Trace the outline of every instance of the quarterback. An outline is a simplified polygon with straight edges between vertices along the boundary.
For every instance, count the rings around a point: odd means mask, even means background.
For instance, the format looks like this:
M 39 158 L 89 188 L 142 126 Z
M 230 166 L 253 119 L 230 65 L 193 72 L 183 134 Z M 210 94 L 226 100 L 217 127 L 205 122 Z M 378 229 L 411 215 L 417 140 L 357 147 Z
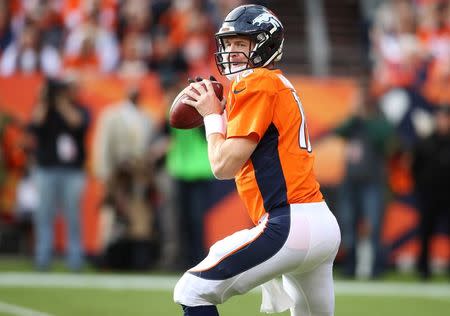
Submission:
M 258 286 L 262 286 L 263 301 L 261 307 L 261 312 L 279 312 L 289 309 L 293 316 L 328 316 L 334 314 L 333 263 L 340 244 L 340 230 L 336 220 L 323 198 L 313 172 L 314 155 L 309 138 L 305 114 L 299 96 L 290 82 L 274 64 L 280 60 L 283 51 L 284 31 L 281 21 L 267 8 L 257 5 L 244 5 L 236 8 L 228 14 L 216 36 L 217 48 L 216 63 L 221 74 L 231 80 L 231 86 L 224 109 L 214 92 L 210 80 L 192 83 L 184 91 L 194 99 L 183 101 L 196 108 L 204 118 L 210 164 L 215 176 L 220 179 L 234 178 L 240 195 L 255 226 L 251 229 L 239 231 L 214 244 L 205 259 L 196 266 L 185 272 L 174 289 L 174 300 L 181 305 L 185 316 L 201 315 L 206 316 L 218 315 L 217 305 L 222 303 L 232 296 L 245 293 Z M 200 94 L 189 91 L 194 87 Z

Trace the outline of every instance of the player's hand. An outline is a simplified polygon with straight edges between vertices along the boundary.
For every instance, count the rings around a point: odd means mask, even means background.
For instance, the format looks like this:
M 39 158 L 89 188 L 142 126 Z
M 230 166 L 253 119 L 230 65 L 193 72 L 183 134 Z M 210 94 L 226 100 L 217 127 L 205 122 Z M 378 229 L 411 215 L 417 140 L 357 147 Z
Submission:
M 210 80 L 204 79 L 201 81 L 197 81 L 192 83 L 186 88 L 184 92 L 195 100 L 184 99 L 183 102 L 196 108 L 199 113 L 203 116 L 211 114 L 222 114 L 224 108 L 223 101 L 221 102 L 216 96 Z M 198 94 L 193 90 L 191 88 L 195 89 L 200 94 Z
M 197 76 L 195 79 L 195 80 L 191 78 L 188 78 L 188 81 L 189 83 L 200 82 L 205 79 L 201 78 L 203 77 Z M 222 114 L 225 109 L 226 103 L 226 99 L 224 95 L 222 99 L 220 102 L 222 109 Z M 218 81 L 214 76 L 210 75 L 209 80 L 212 81 L 218 82 Z
M 183 90 L 182 92 L 185 93 L 191 89 L 192 89 L 191 85 L 190 84 L 197 82 L 201 82 L 203 79 L 202 77 L 198 76 L 194 79 L 189 77 L 187 81 L 188 81 L 189 85 L 186 86 Z

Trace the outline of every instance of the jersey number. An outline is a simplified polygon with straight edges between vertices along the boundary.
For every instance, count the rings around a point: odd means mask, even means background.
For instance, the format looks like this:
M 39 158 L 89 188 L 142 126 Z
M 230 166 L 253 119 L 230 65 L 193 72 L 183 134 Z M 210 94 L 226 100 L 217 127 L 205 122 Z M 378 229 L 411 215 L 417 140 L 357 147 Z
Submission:
M 307 125 L 305 117 L 303 108 L 300 100 L 296 92 L 297 91 L 292 90 L 292 93 L 295 100 L 298 106 L 301 116 L 301 123 L 299 131 L 299 144 L 300 148 L 305 149 L 309 152 L 312 152 L 312 149 L 311 144 L 309 138 L 309 134 L 307 129 Z

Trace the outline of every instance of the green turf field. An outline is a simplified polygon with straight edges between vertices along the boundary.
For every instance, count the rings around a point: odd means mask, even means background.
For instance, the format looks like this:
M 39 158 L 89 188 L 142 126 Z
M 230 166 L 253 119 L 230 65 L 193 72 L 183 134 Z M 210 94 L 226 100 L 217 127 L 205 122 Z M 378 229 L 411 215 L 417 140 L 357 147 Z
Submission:
M 176 276 L 122 275 L 112 275 L 84 274 L 76 275 L 65 273 L 16 273 L 0 272 L 0 315 L 68 316 L 91 315 L 106 315 L 110 316 L 135 315 L 170 316 L 181 315 L 181 309 L 173 303 L 171 290 L 176 280 Z M 364 282 L 336 281 L 336 316 L 403 316 L 445 316 L 450 314 L 450 287 L 446 283 L 430 284 L 391 282 Z M 261 295 L 257 290 L 243 296 L 236 297 L 219 307 L 222 316 L 260 316 L 259 310 Z M 290 315 L 287 312 L 275 315 Z
M 89 267 L 81 274 L 70 274 L 61 262 L 57 260 L 52 273 L 34 273 L 29 258 L 4 258 L 0 259 L 0 316 L 109 316 L 139 315 L 154 316 L 171 316 L 182 315 L 180 307 L 172 302 L 172 289 L 179 275 L 167 275 L 154 271 L 143 274 L 128 273 L 116 274 L 101 273 Z M 391 272 L 385 275 L 383 279 L 375 282 L 349 281 L 336 275 L 336 316 L 450 316 L 450 287 L 447 276 L 436 277 L 430 283 L 421 283 L 416 275 L 407 275 Z M 261 300 L 261 292 L 253 291 L 243 296 L 235 297 L 218 308 L 222 316 L 253 316 L 262 315 L 259 311 Z M 286 312 L 277 315 L 290 315 Z
M 128 290 L 124 291 L 112 290 L 90 289 L 44 288 L 45 289 L 1 288 L 0 293 L 1 302 L 45 313 L 49 315 L 74 316 L 85 315 L 132 315 L 141 316 L 148 315 L 169 316 L 182 314 L 180 308 L 172 302 L 170 291 L 140 290 Z M 413 316 L 431 315 L 429 316 L 447 315 L 450 310 L 450 300 L 426 298 L 388 297 L 377 296 L 373 297 L 338 295 L 336 299 L 336 316 L 343 316 L 361 315 L 370 316 L 398 316 L 402 315 Z M 219 308 L 221 315 L 237 315 L 254 316 L 261 315 L 259 311 L 260 297 L 257 293 L 252 293 L 234 298 Z M 26 315 L 18 313 L 2 312 L 0 304 L 0 315 Z M 290 315 L 286 312 L 276 315 Z

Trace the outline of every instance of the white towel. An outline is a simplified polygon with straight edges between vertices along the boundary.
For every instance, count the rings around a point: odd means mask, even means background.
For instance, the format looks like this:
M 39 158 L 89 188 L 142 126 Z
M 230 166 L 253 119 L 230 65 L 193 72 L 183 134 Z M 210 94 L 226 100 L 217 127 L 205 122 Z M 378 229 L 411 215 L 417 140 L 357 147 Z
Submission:
M 292 298 L 286 292 L 280 283 L 277 279 L 273 279 L 261 285 L 262 291 L 262 302 L 260 310 L 263 313 L 279 313 L 287 310 L 294 306 L 294 302 Z

